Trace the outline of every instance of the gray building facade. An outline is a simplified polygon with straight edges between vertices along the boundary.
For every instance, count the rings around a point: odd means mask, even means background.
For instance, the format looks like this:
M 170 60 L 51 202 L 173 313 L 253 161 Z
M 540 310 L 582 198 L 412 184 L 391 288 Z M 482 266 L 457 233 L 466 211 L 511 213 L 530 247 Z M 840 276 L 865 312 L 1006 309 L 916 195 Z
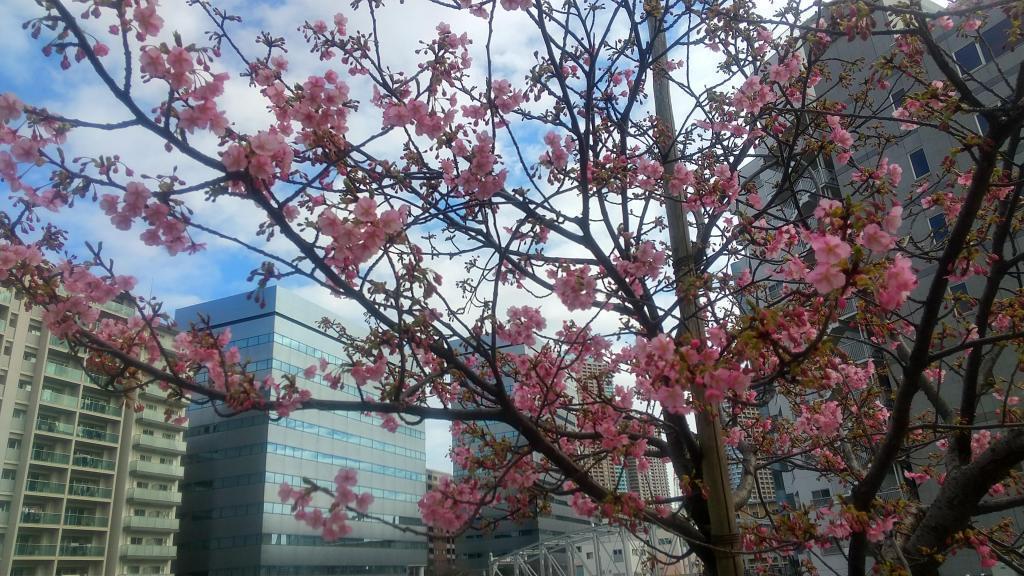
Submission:
M 860 146 L 853 158 L 855 165 L 873 167 L 884 157 L 902 168 L 902 178 L 896 197 L 905 199 L 926 182 L 935 182 L 957 141 L 950 132 L 983 134 L 988 125 L 980 115 L 962 114 L 954 117 L 947 131 L 923 126 L 902 129 L 896 121 L 877 122 L 878 134 L 887 134 L 893 139 L 884 146 Z M 1002 11 L 992 11 L 979 32 L 981 39 L 966 38 L 953 31 L 936 33 L 936 41 L 977 96 L 986 104 L 995 105 L 999 96 L 1008 95 L 1007 80 L 1012 85 L 1024 57 L 1019 40 L 1009 37 L 1010 22 Z M 855 166 L 837 163 L 827 155 L 814 159 L 801 179 L 789 184 L 780 184 L 780 172 L 766 166 L 760 158 L 741 168 L 741 181 L 754 181 L 769 206 L 769 213 L 789 222 L 802 216 L 813 222 L 813 210 L 822 197 L 840 198 L 854 187 Z M 907 75 L 897 75 L 885 89 L 876 86 L 866 99 L 857 99 L 850 91 L 860 89 L 874 69 L 870 64 L 895 50 L 892 35 L 875 35 L 866 40 L 835 38 L 826 55 L 837 62 L 865 62 L 855 72 L 849 85 L 828 90 L 828 99 L 845 103 L 847 112 L 891 119 L 908 96 L 926 88 Z M 816 509 L 829 505 L 849 493 L 849 486 L 824 478 L 813 470 L 776 469 L 779 502 Z M 941 248 L 950 227 L 940 207 L 935 206 L 912 219 L 905 220 L 899 236 L 919 250 Z M 875 365 L 888 365 L 898 373 L 896 367 L 863 343 L 870 338 L 849 322 L 857 310 L 849 303 L 831 329 L 837 345 L 856 363 L 863 363 L 875 355 Z M 884 501 L 908 497 L 910 487 L 902 476 L 906 466 L 921 465 L 928 460 L 921 455 L 894 467 L 877 496 Z M 843 550 L 835 547 L 807 554 L 820 573 L 845 574 L 847 566 Z M 949 557 L 939 572 L 948 576 L 982 572 L 975 554 L 968 550 Z M 950 298 L 965 297 L 956 307 L 969 315 L 970 298 L 980 296 L 985 278 L 974 277 L 964 282 L 954 282 L 949 285 Z M 923 299 L 937 269 L 933 260 L 916 260 L 912 263 L 920 283 L 910 298 Z M 959 388 L 952 372 L 942 392 L 951 405 L 959 406 Z M 995 404 L 984 398 L 979 409 L 978 423 L 993 422 Z M 768 408 L 773 416 L 793 418 L 793 408 L 778 399 Z M 933 481 L 917 489 L 921 502 L 930 502 L 939 491 Z M 768 284 L 762 305 L 779 297 L 784 292 L 781 284 Z M 929 79 L 943 78 L 934 61 L 926 56 L 923 63 Z M 920 393 L 911 410 L 918 415 L 931 409 L 930 403 Z M 951 159 L 954 166 L 964 170 L 971 165 L 970 157 L 963 153 Z M 1011 516 L 1018 526 L 1024 526 L 1024 519 L 1018 510 L 994 516 Z M 901 22 L 879 22 L 878 27 L 899 30 Z M 734 272 L 750 267 L 750 262 L 743 259 L 733 264 Z M 754 272 L 754 280 L 765 280 L 771 273 Z M 925 1 L 923 8 L 936 11 L 940 7 Z M 839 65 L 830 66 L 833 78 L 839 74 Z M 997 566 L 987 572 L 998 573 L 1006 567 Z M 904 210 L 917 212 L 918 208 L 907 206 Z M 944 189 L 933 184 L 935 192 Z
M 325 542 L 317 532 L 292 517 L 289 505 L 281 503 L 277 493 L 282 481 L 300 487 L 304 476 L 333 489 L 335 473 L 342 467 L 358 471 L 357 492 L 374 494 L 370 515 L 424 532 L 417 504 L 426 487 L 424 428 L 401 425 L 395 434 L 382 428 L 378 417 L 357 413 L 332 413 L 300 410 L 278 421 L 256 411 L 223 418 L 224 406 L 193 406 L 188 415 L 193 431 L 188 435 L 181 538 L 178 560 L 179 576 L 331 576 L 356 574 L 370 576 L 421 574 L 427 562 L 427 537 L 400 531 L 379 521 L 351 521 L 352 533 L 336 542 Z M 355 399 L 353 382 L 345 377 L 343 390 L 334 391 L 321 382 L 303 379 L 301 371 L 324 358 L 333 365 L 342 364 L 340 343 L 316 325 L 331 313 L 277 286 L 266 289 L 262 307 L 242 294 L 179 309 L 175 318 L 183 331 L 203 314 L 216 330 L 230 329 L 232 342 L 256 376 L 294 374 L 300 386 L 310 390 L 316 399 Z

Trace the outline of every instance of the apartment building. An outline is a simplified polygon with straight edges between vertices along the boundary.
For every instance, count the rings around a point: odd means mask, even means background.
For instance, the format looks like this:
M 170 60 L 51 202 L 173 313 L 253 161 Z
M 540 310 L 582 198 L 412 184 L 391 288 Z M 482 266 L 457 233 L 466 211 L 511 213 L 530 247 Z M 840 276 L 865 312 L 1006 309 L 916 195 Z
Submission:
M 449 573 L 452 569 L 455 558 L 455 538 L 450 534 L 442 532 L 432 527 L 428 527 L 428 545 L 427 576 L 438 576 Z M 447 478 L 451 478 L 452 474 L 432 469 L 426 469 L 428 491 L 434 488 Z
M 140 574 L 170 576 L 175 555 L 176 511 L 181 498 L 178 484 L 183 475 L 184 426 L 165 420 L 165 412 L 183 414 L 183 407 L 158 394 L 143 393 L 139 399 L 145 410 L 136 413 L 121 397 L 100 387 L 62 340 L 50 336 L 40 319 L 41 309 L 27 310 L 18 295 L 0 288 L 0 442 L 6 445 L 0 476 L 0 573 L 12 576 L 116 576 Z M 113 301 L 102 308 L 102 315 L 122 319 L 135 313 L 133 308 Z
M 261 411 L 222 417 L 231 410 L 223 406 L 192 405 L 188 415 L 190 423 L 177 575 L 184 576 L 329 576 L 358 574 L 362 576 L 421 576 L 427 564 L 428 545 L 418 506 L 427 484 L 424 428 L 401 425 L 394 434 L 384 429 L 376 416 L 355 412 L 299 411 L 284 419 L 271 418 Z M 334 366 L 346 364 L 340 341 L 317 326 L 320 320 L 333 314 L 280 287 L 267 288 L 264 307 L 240 294 L 180 309 L 176 315 L 181 330 L 204 315 L 216 330 L 230 330 L 233 344 L 256 376 L 291 374 L 318 399 L 358 399 L 351 379 L 345 377 L 342 390 L 332 390 L 321 379 L 307 380 L 302 375 L 303 369 L 324 359 Z M 352 520 L 352 534 L 331 543 L 292 516 L 290 506 L 279 501 L 278 490 L 283 481 L 300 487 L 306 477 L 331 488 L 339 468 L 351 468 L 358 472 L 357 492 L 370 492 L 375 500 L 369 511 L 375 517 L 420 533 L 403 532 L 378 520 Z

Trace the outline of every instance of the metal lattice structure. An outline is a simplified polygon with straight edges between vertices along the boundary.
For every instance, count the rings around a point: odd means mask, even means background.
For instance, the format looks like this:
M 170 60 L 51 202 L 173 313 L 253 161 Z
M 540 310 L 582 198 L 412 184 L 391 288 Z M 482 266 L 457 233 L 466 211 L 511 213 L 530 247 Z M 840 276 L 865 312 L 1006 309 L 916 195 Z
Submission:
M 642 539 L 624 528 L 599 527 L 586 531 L 561 535 L 502 556 L 491 558 L 487 576 L 689 576 L 701 573 L 692 557 L 667 565 L 663 562 L 650 562 L 655 556 L 663 559 L 680 557 L 686 552 L 685 545 L 680 538 L 663 533 Z

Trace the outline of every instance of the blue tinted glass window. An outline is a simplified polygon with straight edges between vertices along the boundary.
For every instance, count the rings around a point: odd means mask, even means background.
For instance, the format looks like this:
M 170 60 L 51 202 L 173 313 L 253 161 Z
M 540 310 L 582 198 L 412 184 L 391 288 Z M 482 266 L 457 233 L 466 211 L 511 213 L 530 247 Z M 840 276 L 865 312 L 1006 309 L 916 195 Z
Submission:
M 982 57 L 977 45 L 973 41 L 958 50 L 954 52 L 954 57 L 959 66 L 962 71 L 972 71 L 980 67 L 984 64 Z
M 948 236 L 948 225 L 944 214 L 940 213 L 929 217 L 928 221 L 932 232 L 933 239 L 937 242 L 943 241 Z
M 986 59 L 991 59 L 1000 56 L 1012 47 L 1009 41 L 1009 35 L 1011 28 L 1011 23 L 1008 19 L 1004 19 L 981 33 L 982 41 L 983 39 L 982 48 Z
M 927 157 L 923 149 L 919 149 L 909 154 L 909 158 L 911 163 L 915 178 L 920 178 L 926 175 L 930 172 L 930 168 Z
M 898 108 L 902 106 L 903 101 L 906 95 L 907 91 L 903 89 L 892 90 L 891 97 L 892 103 L 894 108 Z
M 983 115 L 977 113 L 975 116 L 979 131 L 980 134 L 984 134 L 988 132 L 989 124 Z

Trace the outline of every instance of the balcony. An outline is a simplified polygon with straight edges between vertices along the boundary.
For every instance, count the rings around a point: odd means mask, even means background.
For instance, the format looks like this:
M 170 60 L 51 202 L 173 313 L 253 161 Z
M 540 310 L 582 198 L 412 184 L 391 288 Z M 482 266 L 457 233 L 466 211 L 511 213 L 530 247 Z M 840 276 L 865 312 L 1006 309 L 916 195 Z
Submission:
M 136 434 L 133 439 L 133 446 L 138 447 L 146 448 L 151 450 L 176 454 L 184 454 L 186 450 L 186 445 L 184 441 L 176 438 L 169 439 L 145 434 Z
M 129 559 L 140 558 L 162 558 L 171 559 L 176 557 L 176 547 L 172 546 L 152 545 L 126 545 L 121 547 L 121 556 Z
M 62 483 L 42 480 L 30 479 L 26 481 L 25 487 L 25 491 L 34 493 L 64 496 L 66 485 Z
M 57 544 L 16 543 L 14 553 L 15 556 L 27 556 L 31 557 L 48 556 L 56 556 L 57 550 Z
M 113 471 L 115 468 L 115 462 L 111 460 L 85 455 L 78 454 L 73 457 L 72 463 L 74 466 L 104 471 Z
M 107 528 L 109 521 L 109 517 L 105 516 L 91 515 L 65 514 L 64 519 L 64 525 L 69 526 L 91 528 Z
M 122 413 L 122 406 L 112 404 L 102 403 L 97 401 L 82 399 L 80 403 L 80 408 L 85 411 L 110 417 L 119 418 Z
M 67 453 L 33 449 L 31 455 L 32 461 L 60 465 L 67 465 L 70 461 L 71 455 Z
M 147 424 L 177 430 L 185 430 L 185 424 L 177 424 L 172 421 L 166 420 L 162 412 L 146 410 L 137 414 L 137 420 Z
M 22 511 L 20 515 L 20 521 L 22 524 L 41 525 L 60 525 L 60 513 L 54 513 L 38 511 Z
M 113 444 L 117 444 L 119 440 L 119 435 L 101 430 L 79 426 L 77 430 L 76 436 L 83 439 Z
M 137 461 L 131 462 L 131 471 L 138 474 L 178 479 L 183 478 L 183 468 L 177 464 L 162 464 L 153 462 Z
M 69 497 L 91 498 L 104 499 L 109 500 L 112 496 L 112 489 L 104 487 L 82 484 L 76 484 L 72 483 L 69 488 L 68 493 Z
M 55 348 L 62 350 L 68 350 L 68 346 L 67 341 L 61 338 L 50 335 L 48 340 L 49 342 L 49 346 Z
M 128 490 L 128 499 L 139 502 L 163 504 L 180 504 L 182 499 L 181 493 L 176 491 L 147 489 L 133 487 Z
M 169 531 L 178 531 L 178 522 L 177 518 L 126 516 L 124 526 L 129 529 L 138 530 Z
M 66 543 L 60 545 L 59 552 L 60 556 L 73 557 L 96 557 L 101 558 L 105 556 L 105 546 Z
M 46 362 L 45 373 L 71 382 L 78 383 L 87 381 L 85 372 L 79 369 L 68 366 L 59 365 L 51 362 Z
M 44 389 L 40 394 L 40 400 L 44 403 L 74 410 L 78 405 L 78 399 L 73 396 L 67 395 Z
M 111 301 L 101 305 L 102 308 L 117 315 L 124 317 L 134 316 L 136 312 L 135 306 L 123 304 L 115 301 Z
M 54 435 L 74 436 L 74 426 L 70 424 L 51 420 L 36 420 L 35 429 L 41 432 Z

